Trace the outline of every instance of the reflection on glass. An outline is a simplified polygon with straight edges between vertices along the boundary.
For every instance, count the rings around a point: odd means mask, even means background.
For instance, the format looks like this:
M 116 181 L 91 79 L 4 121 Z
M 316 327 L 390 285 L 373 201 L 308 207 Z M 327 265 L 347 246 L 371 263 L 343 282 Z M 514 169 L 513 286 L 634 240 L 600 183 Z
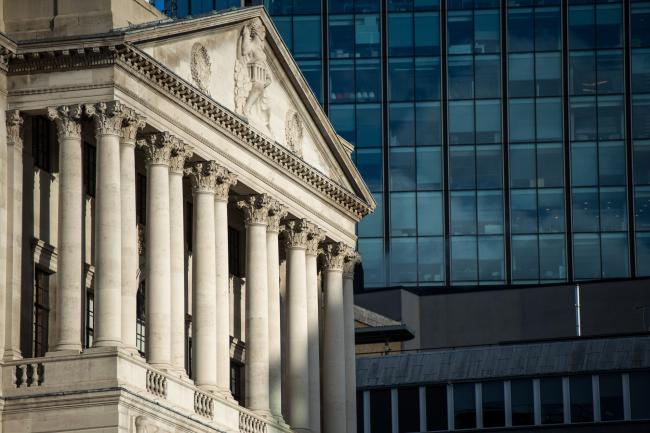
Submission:
M 542 424 L 558 424 L 563 423 L 563 403 L 562 380 L 560 377 L 549 377 L 540 379 L 540 391 L 541 413 L 541 420 Z
M 476 423 L 475 390 L 475 385 L 472 383 L 462 383 L 453 385 L 454 397 L 454 424 L 456 429 L 476 428 Z
M 623 394 L 622 379 L 620 373 L 612 373 L 599 375 L 600 410 L 602 421 L 609 421 L 622 420 L 624 415 L 623 402 Z
M 500 427 L 505 426 L 504 386 L 503 382 L 499 381 L 481 383 L 482 391 L 483 427 Z
M 447 385 L 431 385 L 426 387 L 426 400 L 427 404 L 426 409 L 426 417 L 427 423 L 426 427 L 427 431 L 434 431 L 447 430 L 448 426 L 447 417 Z
M 512 420 L 513 426 L 517 426 L 534 425 L 533 395 L 533 385 L 531 379 L 518 379 L 511 381 Z
M 571 423 L 588 422 L 594 421 L 593 407 L 592 384 L 592 377 L 584 375 L 586 376 L 578 376 L 570 377 L 570 396 L 571 418 Z
M 650 388 L 650 372 L 635 372 L 629 374 L 630 390 L 631 419 L 650 419 L 650 400 L 648 397 L 648 391 Z

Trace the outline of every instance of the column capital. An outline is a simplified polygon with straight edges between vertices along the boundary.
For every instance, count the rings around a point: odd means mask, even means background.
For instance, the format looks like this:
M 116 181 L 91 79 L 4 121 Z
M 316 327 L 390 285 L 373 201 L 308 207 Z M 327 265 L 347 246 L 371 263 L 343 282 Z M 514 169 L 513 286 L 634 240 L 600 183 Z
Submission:
M 68 138 L 81 138 L 81 128 L 82 106 L 77 104 L 66 106 L 48 107 L 48 118 L 56 123 L 57 129 L 59 139 Z
M 269 211 L 267 232 L 280 232 L 280 221 L 285 218 L 288 212 L 287 207 L 282 204 L 275 199 Z
M 146 118 L 141 115 L 137 114 L 133 113 L 125 118 L 121 131 L 122 137 L 122 144 L 124 145 L 135 146 L 136 138 L 139 130 L 143 129 L 146 124 Z
M 9 145 L 12 145 L 17 147 L 22 148 L 23 144 L 23 127 L 24 119 L 18 110 L 8 110 L 6 114 L 7 140 Z
M 216 177 L 218 164 L 214 161 L 200 161 L 195 163 L 184 171 L 190 178 L 192 185 L 193 193 L 206 193 L 215 194 L 216 188 Z
M 325 270 L 343 271 L 345 260 L 350 256 L 353 251 L 351 247 L 342 242 L 324 244 L 323 251 L 323 263 Z
M 305 219 L 293 219 L 288 221 L 282 226 L 283 240 L 286 248 L 307 248 L 308 236 L 313 228 L 313 224 Z
M 351 251 L 350 255 L 345 258 L 343 268 L 343 277 L 349 279 L 353 279 L 354 275 L 354 271 L 357 263 L 361 262 L 361 257 L 359 253 L 355 251 Z
M 176 145 L 172 148 L 171 152 L 170 163 L 170 172 L 183 175 L 184 171 L 184 168 L 186 160 L 193 155 L 193 148 L 189 145 L 179 140 Z
M 169 166 L 172 150 L 176 146 L 178 142 L 177 138 L 167 132 L 156 132 L 144 135 L 142 139 L 137 140 L 137 146 L 143 150 L 145 154 L 145 160 L 147 165 L 165 165 Z
M 237 184 L 237 176 L 224 167 L 217 164 L 216 169 L 216 181 L 215 198 L 216 200 L 227 201 L 229 196 L 229 192 L 231 187 Z
M 236 204 L 239 209 L 243 210 L 245 218 L 245 225 L 268 225 L 268 218 L 270 209 L 274 201 L 268 194 L 263 193 L 263 194 L 252 195 L 236 202 Z
M 316 256 L 321 252 L 319 248 L 321 243 L 325 238 L 325 231 L 319 228 L 314 224 L 312 224 L 312 227 L 308 234 L 307 245 L 307 249 L 306 254 Z
M 123 122 L 127 117 L 131 117 L 135 115 L 134 111 L 119 101 L 109 101 L 107 102 L 100 102 L 93 104 L 84 104 L 84 112 L 92 119 L 95 127 L 95 134 L 97 137 L 105 135 L 112 135 L 121 136 Z

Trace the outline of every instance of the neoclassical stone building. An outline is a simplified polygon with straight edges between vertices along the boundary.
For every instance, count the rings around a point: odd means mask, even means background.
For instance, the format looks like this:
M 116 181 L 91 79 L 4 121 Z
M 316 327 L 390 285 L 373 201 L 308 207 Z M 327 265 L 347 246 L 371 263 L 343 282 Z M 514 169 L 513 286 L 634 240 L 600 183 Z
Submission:
M 25 0 L 0 3 L 0 112 L 2 116 L 0 135 L 0 339 L 1 345 L 0 432 L 144 432 L 349 433 L 356 431 L 352 282 L 355 263 L 355 223 L 376 206 L 350 157 L 351 146 L 337 136 L 262 7 L 172 22 L 142 0 Z

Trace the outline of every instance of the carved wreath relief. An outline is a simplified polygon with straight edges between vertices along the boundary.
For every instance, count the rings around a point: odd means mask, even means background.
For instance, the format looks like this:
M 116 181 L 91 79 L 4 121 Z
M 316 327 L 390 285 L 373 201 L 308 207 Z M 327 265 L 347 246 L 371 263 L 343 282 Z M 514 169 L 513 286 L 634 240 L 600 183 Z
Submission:
M 293 152 L 299 156 L 302 156 L 302 144 L 304 133 L 304 126 L 303 121 L 299 114 L 294 109 L 289 109 L 286 114 L 285 125 L 285 138 L 287 147 Z
M 209 95 L 211 94 L 208 87 L 211 75 L 211 65 L 210 58 L 206 49 L 203 45 L 197 42 L 193 44 L 191 51 L 191 62 L 190 60 L 191 75 L 194 82 L 200 90 Z
M 270 116 L 271 112 L 266 90 L 272 82 L 271 74 L 267 62 L 266 54 L 264 50 L 266 31 L 260 19 L 253 19 L 244 24 L 238 39 L 235 67 L 235 108 L 236 112 L 250 118 L 260 119 L 271 133 Z

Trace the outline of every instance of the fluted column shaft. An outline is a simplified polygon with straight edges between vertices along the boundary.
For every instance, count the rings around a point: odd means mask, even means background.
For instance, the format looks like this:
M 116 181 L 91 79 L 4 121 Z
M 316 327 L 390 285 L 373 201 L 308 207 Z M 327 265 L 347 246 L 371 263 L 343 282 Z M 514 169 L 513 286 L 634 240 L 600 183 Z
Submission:
M 126 124 L 122 130 L 122 138 L 120 150 L 120 172 L 121 206 L 122 218 L 121 229 L 121 322 L 122 342 L 125 348 L 133 352 L 137 352 L 136 343 L 136 318 L 137 314 L 138 264 L 136 204 L 135 161 L 134 155 L 135 143 L 137 131 L 145 126 L 145 118 L 138 116 L 131 116 L 126 119 Z
M 343 285 L 344 318 L 345 358 L 346 386 L 346 409 L 347 433 L 357 433 L 356 390 L 356 362 L 355 339 L 353 281 L 354 275 L 354 269 L 357 259 L 355 255 L 344 264 Z
M 215 239 L 216 301 L 216 383 L 218 391 L 223 398 L 233 398 L 230 389 L 230 302 L 229 298 L 230 282 L 229 278 L 228 201 L 230 187 L 236 183 L 236 176 L 228 171 L 223 167 L 217 165 L 216 180 L 216 190 L 214 202 L 214 217 Z
M 185 366 L 185 257 L 183 183 L 183 172 L 186 159 L 192 154 L 189 147 L 179 142 L 177 147 L 172 150 L 172 155 L 170 159 L 169 190 L 170 222 L 170 305 L 170 354 L 171 368 L 182 375 L 186 375 Z
M 286 216 L 287 212 L 285 207 L 276 202 L 271 208 L 266 236 L 267 248 L 267 262 L 269 305 L 269 387 L 270 410 L 273 416 L 277 421 L 283 423 L 282 406 L 282 361 L 281 326 L 279 274 L 279 240 L 280 220 Z
M 306 256 L 307 240 L 310 228 L 307 220 L 290 220 L 284 227 L 284 232 L 287 263 L 287 337 L 287 353 L 288 405 L 287 411 L 289 424 L 296 432 L 308 432 L 310 427 L 309 379 L 310 375 L 309 367 L 308 336 L 307 301 L 306 284 L 307 280 L 306 269 Z
M 23 219 L 22 212 L 23 202 L 22 198 L 23 178 L 23 118 L 17 110 L 6 112 L 7 140 L 7 183 L 2 185 L 7 193 L 7 225 L 0 225 L 2 229 L 1 235 L 6 236 L 6 249 L 1 252 L 6 255 L 5 281 L 0 281 L 4 286 L 6 291 L 0 291 L 4 295 L 3 304 L 5 309 L 2 313 L 4 317 L 4 352 L 1 357 L 6 360 L 20 359 L 22 355 L 20 349 L 20 324 L 22 273 L 22 223 Z
M 309 236 L 306 253 L 306 284 L 308 332 L 309 381 L 310 427 L 312 433 L 320 433 L 321 429 L 320 360 L 320 341 L 319 322 L 320 304 L 319 300 L 320 296 L 320 289 L 318 285 L 318 276 L 317 261 L 319 250 L 319 244 L 324 238 L 322 231 L 313 231 Z
M 128 110 L 118 101 L 85 105 L 86 114 L 92 118 L 94 123 L 97 151 L 96 177 L 95 222 L 95 287 L 94 291 L 95 313 L 94 346 L 121 346 L 122 333 L 121 328 L 121 272 L 115 271 L 121 268 L 121 217 L 121 201 L 120 138 L 122 130 L 122 124 Z
M 59 143 L 59 188 L 57 264 L 57 309 L 56 334 L 57 338 L 56 351 L 68 350 L 77 352 L 81 350 L 81 329 L 82 293 L 85 287 L 82 277 L 83 265 L 82 226 L 83 228 L 82 164 L 81 117 L 82 111 L 79 105 L 48 108 L 49 119 L 54 120 L 57 127 Z
M 345 345 L 343 283 L 343 264 L 346 254 L 346 248 L 341 244 L 328 244 L 324 254 L 325 295 L 324 300 L 323 373 L 323 421 L 325 433 L 336 433 L 345 432 L 347 428 L 346 399 Z
M 166 369 L 170 367 L 170 313 L 171 309 L 170 302 L 170 268 L 171 264 L 170 253 L 170 218 L 169 195 L 169 168 L 172 149 L 176 146 L 177 141 L 167 133 L 156 133 L 148 135 L 144 140 L 138 140 L 138 145 L 144 150 L 147 169 L 147 186 L 146 231 L 145 235 L 146 249 L 146 305 L 147 343 L 146 354 L 148 362 L 157 367 Z
M 269 355 L 268 284 L 266 238 L 269 209 L 272 201 L 269 196 L 262 194 L 249 197 L 245 200 L 240 201 L 236 204 L 244 211 L 246 227 L 246 341 L 247 353 L 245 378 L 246 388 L 246 403 L 247 407 L 262 416 L 270 416 L 269 401 Z

